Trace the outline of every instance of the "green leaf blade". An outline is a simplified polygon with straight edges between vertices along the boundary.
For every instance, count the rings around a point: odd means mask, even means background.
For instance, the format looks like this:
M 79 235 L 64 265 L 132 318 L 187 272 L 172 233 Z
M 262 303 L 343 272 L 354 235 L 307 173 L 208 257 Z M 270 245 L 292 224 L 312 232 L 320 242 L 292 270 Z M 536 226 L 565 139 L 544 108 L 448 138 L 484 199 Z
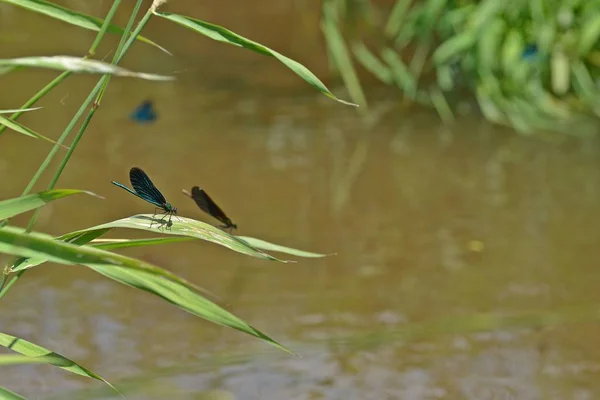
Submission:
M 9 390 L 2 387 L 0 387 L 0 399 L 3 400 L 26 400 L 25 398 Z
M 305 251 L 271 243 L 264 240 L 246 236 L 236 236 L 237 238 L 242 240 L 254 247 L 263 250 L 274 251 L 307 258 L 321 258 L 329 256 L 335 254 L 323 254 Z
M 68 71 L 80 73 L 103 74 L 109 74 L 124 77 L 132 77 L 146 80 L 159 81 L 167 81 L 174 80 L 174 77 L 147 73 L 134 72 L 118 66 L 101 61 L 69 56 L 40 56 L 36 57 L 24 57 L 8 59 L 0 59 L 0 74 L 8 72 L 13 68 L 30 67 L 44 68 L 61 71 Z
M 104 22 L 102 19 L 78 12 L 48 1 L 42 0 L 0 0 L 2 2 L 20 7 L 61 21 L 85 29 L 99 32 Z M 154 42 L 142 36 L 138 36 L 136 39 L 153 46 L 170 55 L 172 54 L 161 46 Z M 111 24 L 108 28 L 109 33 L 123 34 L 125 29 Z
M 248 49 L 257 53 L 273 57 L 277 59 L 308 83 L 323 94 L 330 98 L 343 104 L 358 107 L 358 105 L 338 98 L 307 68 L 298 62 L 283 55 L 259 43 L 253 41 L 235 33 L 223 27 L 196 19 L 181 15 L 157 11 L 154 11 L 154 14 L 171 21 L 210 38 L 217 41 Z
M 48 203 L 58 199 L 77 194 L 85 194 L 101 198 L 102 197 L 88 191 L 73 189 L 55 189 L 37 193 L 1 201 L 0 202 L 0 220 L 13 217 L 14 216 L 43 206 Z
M 188 312 L 214 323 L 235 329 L 260 339 L 280 349 L 292 354 L 292 352 L 265 334 L 216 304 L 205 298 L 200 294 L 202 290 L 189 282 L 157 266 L 139 260 L 85 245 L 79 246 L 61 241 L 44 234 L 32 232 L 28 233 L 23 229 L 10 226 L 0 227 L 0 253 L 43 259 L 69 265 L 83 265 L 94 270 L 123 284 L 149 292 L 158 296 Z
M 22 134 L 28 136 L 47 141 L 53 144 L 57 144 L 55 141 L 28 128 L 21 124 L 17 122 L 0 115 L 0 125 L 4 125 L 12 130 Z M 68 149 L 68 147 L 61 145 L 62 148 Z
M 48 363 L 59 367 L 75 374 L 104 382 L 114 389 L 112 385 L 98 374 L 59 354 L 26 340 L 1 332 L 0 333 L 0 346 L 2 346 L 24 356 L 36 358 L 48 356 Z
M 160 219 L 156 219 L 152 214 L 140 214 L 96 226 L 72 233 L 77 234 L 85 232 L 91 232 L 98 229 L 117 228 L 125 228 L 149 231 L 154 233 L 159 232 L 170 235 L 192 237 L 208 241 L 225 247 L 240 253 L 262 259 L 287 263 L 291 261 L 279 259 L 258 249 L 230 234 L 212 225 L 199 221 L 184 217 L 173 217 L 169 228 L 165 228 L 166 223 L 164 220 L 160 226 Z

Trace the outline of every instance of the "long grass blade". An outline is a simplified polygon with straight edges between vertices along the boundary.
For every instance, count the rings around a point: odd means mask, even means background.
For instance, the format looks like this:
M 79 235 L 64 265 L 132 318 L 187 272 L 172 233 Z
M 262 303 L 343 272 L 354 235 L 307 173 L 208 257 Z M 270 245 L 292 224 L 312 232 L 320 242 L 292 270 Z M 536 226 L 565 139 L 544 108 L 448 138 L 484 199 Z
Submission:
M 206 36 L 214 40 L 240 47 L 265 55 L 274 57 L 281 62 L 304 80 L 326 96 L 343 104 L 354 106 L 358 105 L 337 98 L 310 70 L 301 64 L 261 44 L 246 38 L 220 26 L 196 19 L 181 15 L 157 11 L 154 11 L 154 14 Z
M 43 135 L 42 135 L 23 125 L 18 122 L 9 119 L 1 115 L 0 116 L 0 125 L 6 126 L 8 128 L 14 131 L 22 134 L 28 136 L 35 138 L 44 140 L 53 144 L 57 144 L 57 142 Z M 65 149 L 69 148 L 63 145 L 59 145 Z
M 100 31 L 104 21 L 102 19 L 87 15 L 45 0 L 0 0 L 2 2 L 18 6 L 34 12 L 42 14 L 78 27 L 94 31 Z M 151 45 L 170 55 L 171 53 L 161 46 L 154 42 L 142 36 L 138 36 L 136 39 Z M 124 32 L 123 28 L 110 24 L 107 30 L 108 32 L 122 35 Z
M 56 189 L 54 190 L 44 191 L 37 193 L 0 201 L 0 220 L 12 217 L 19 214 L 35 209 L 55 200 L 77 194 L 85 194 L 100 198 L 102 197 L 88 191 L 72 189 Z
M 101 381 L 113 388 L 115 387 L 102 377 L 96 373 L 84 367 L 70 359 L 36 344 L 15 336 L 0 332 L 0 345 L 24 356 L 31 358 L 38 358 L 49 356 L 49 363 L 72 373 L 89 378 Z
M 83 265 L 94 270 L 123 284 L 149 292 L 156 295 L 186 311 L 214 323 L 235 329 L 260 339 L 280 349 L 293 354 L 292 352 L 268 336 L 234 315 L 202 296 L 199 288 L 187 281 L 159 267 L 140 260 L 109 252 L 90 246 L 79 246 L 54 239 L 48 235 L 33 232 L 27 233 L 24 229 L 13 227 L 5 227 L 0 229 L 0 253 L 11 254 L 16 256 L 44 258 L 54 262 L 70 265 Z
M 133 72 L 118 66 L 100 61 L 68 56 L 49 56 L 47 57 L 25 57 L 9 59 L 0 59 L 0 67 L 4 73 L 9 72 L 10 68 L 31 67 L 41 68 L 82 73 L 101 74 L 107 74 L 125 77 L 133 77 L 141 79 L 157 81 L 166 81 L 173 80 L 175 77 L 147 73 Z

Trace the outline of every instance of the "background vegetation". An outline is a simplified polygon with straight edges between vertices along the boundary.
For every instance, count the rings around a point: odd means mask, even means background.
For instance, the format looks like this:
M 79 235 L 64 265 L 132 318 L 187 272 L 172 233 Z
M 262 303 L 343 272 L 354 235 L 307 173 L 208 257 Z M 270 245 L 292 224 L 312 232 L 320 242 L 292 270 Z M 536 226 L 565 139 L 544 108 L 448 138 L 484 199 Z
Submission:
M 339 71 L 355 102 L 365 105 L 367 101 L 355 67 L 360 66 L 386 85 L 397 87 L 406 99 L 435 108 L 444 121 L 453 120 L 462 99 L 475 98 L 482 113 L 489 121 L 511 126 L 522 132 L 531 132 L 537 129 L 572 132 L 573 123 L 593 123 L 600 114 L 598 76 L 600 69 L 600 3 L 596 1 L 576 0 L 549 1 L 539 0 L 480 1 L 430 0 L 396 0 L 392 5 L 360 0 L 325 0 L 323 4 L 322 28 L 334 66 Z

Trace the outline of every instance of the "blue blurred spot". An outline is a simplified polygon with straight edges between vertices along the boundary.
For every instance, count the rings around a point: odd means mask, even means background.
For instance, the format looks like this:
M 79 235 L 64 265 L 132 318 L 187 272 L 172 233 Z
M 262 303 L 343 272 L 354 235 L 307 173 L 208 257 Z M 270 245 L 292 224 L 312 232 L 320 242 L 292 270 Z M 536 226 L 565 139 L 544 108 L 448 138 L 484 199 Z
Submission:
M 156 120 L 157 114 L 154 109 L 152 101 L 147 100 L 143 102 L 131 113 L 130 118 L 135 121 L 142 124 L 147 123 L 151 123 Z
M 522 59 L 527 60 L 531 60 L 535 58 L 535 57 L 538 53 L 538 49 L 537 44 L 528 44 L 524 50 L 522 55 Z

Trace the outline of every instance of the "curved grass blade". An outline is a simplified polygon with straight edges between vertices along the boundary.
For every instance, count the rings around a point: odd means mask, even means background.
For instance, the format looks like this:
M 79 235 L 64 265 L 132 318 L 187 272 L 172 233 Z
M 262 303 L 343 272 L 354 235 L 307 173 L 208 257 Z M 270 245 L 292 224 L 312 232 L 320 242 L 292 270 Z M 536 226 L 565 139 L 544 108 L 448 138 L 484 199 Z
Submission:
M 195 240 L 195 238 L 181 236 L 183 237 L 162 237 L 143 239 L 98 239 L 91 242 L 91 246 L 106 250 L 111 250 L 136 247 L 151 246 L 161 244 L 182 242 Z
M 25 398 L 9 390 L 2 387 L 0 387 L 0 399 L 3 400 L 26 400 Z
M 138 260 L 85 245 L 79 246 L 58 240 L 49 235 L 38 233 L 27 234 L 25 230 L 12 226 L 0 227 L 0 252 L 26 257 L 44 257 L 49 261 L 70 265 L 108 265 L 137 270 L 142 270 L 176 282 L 182 285 L 187 285 L 196 289 L 194 285 L 164 269 Z
M 101 229 L 90 232 L 77 233 L 79 232 L 65 234 L 55 239 L 60 240 L 77 245 L 84 245 L 109 232 L 112 229 L 106 228 L 108 229 Z M 47 257 L 43 256 L 37 257 L 26 258 L 22 257 L 16 260 L 12 267 L 10 268 L 10 272 L 16 272 L 37 266 L 48 261 Z M 0 299 L 2 296 L 2 292 L 0 292 Z
M 14 113 L 18 112 L 20 113 L 37 110 L 42 108 L 44 107 L 32 107 L 34 108 L 16 109 L 0 110 L 0 114 L 10 113 Z
M 325 2 L 323 6 L 324 17 L 321 23 L 321 30 L 326 41 L 329 53 L 332 60 L 336 66 L 353 100 L 366 107 L 367 101 L 358 76 L 345 41 L 340 30 L 335 18 L 335 13 L 333 3 L 329 2 Z
M 30 357 L 22 355 L 7 354 L 9 355 L 2 354 L 0 357 L 0 366 L 15 365 L 40 364 L 51 364 L 59 366 L 66 365 L 68 364 L 61 358 L 52 355 L 48 356 Z
M 342 100 L 333 95 L 325 85 L 307 68 L 298 62 L 283 55 L 261 44 L 241 36 L 223 27 L 185 16 L 155 10 L 153 13 L 158 16 L 176 23 L 212 39 L 221 42 L 244 48 L 264 55 L 271 56 L 277 59 L 308 83 L 314 87 L 324 95 L 343 104 L 354 106 L 359 106 L 353 103 Z
M 0 220 L 12 217 L 19 214 L 38 208 L 52 201 L 65 197 L 77 194 L 87 194 L 95 197 L 104 198 L 91 192 L 82 190 L 70 189 L 55 189 L 6 200 L 0 202 Z
M 63 7 L 51 2 L 43 0 L 0 0 L 2 2 L 22 7 L 31 11 L 42 14 L 61 21 L 86 29 L 94 31 L 100 31 L 104 21 L 101 19 Z M 154 42 L 142 36 L 137 36 L 136 39 L 153 46 L 170 55 L 172 54 L 161 46 Z M 110 24 L 107 30 L 108 33 L 123 34 L 125 30 L 120 27 Z
M 257 329 L 186 287 L 143 271 L 135 271 L 122 268 L 106 268 L 98 265 L 88 266 L 99 273 L 124 284 L 158 295 L 167 301 L 186 311 L 220 325 L 229 327 L 256 337 L 290 354 L 295 355 L 292 351 L 288 349 Z
M 336 253 L 327 254 L 323 254 L 305 251 L 292 248 L 271 243 L 264 240 L 246 236 L 235 236 L 239 239 L 247 243 L 251 246 L 258 249 L 279 252 L 297 256 L 301 257 L 312 258 L 319 258 L 326 257 L 332 255 L 336 255 Z
M 201 289 L 187 281 L 157 266 L 135 259 L 89 246 L 79 246 L 57 240 L 48 235 L 32 232 L 27 234 L 24 229 L 8 226 L 0 229 L 0 253 L 10 254 L 25 257 L 45 258 L 49 261 L 70 265 L 83 265 L 119 282 L 154 294 L 190 313 L 217 324 L 235 329 L 253 336 L 291 354 L 292 352 L 268 336 L 234 315 L 204 297 L 200 293 Z
M 373 74 L 377 78 L 384 83 L 389 84 L 393 83 L 393 75 L 389 68 L 373 54 L 363 42 L 357 42 L 353 44 L 352 49 L 354 55 L 357 60 L 365 69 Z
M 147 80 L 158 81 L 167 81 L 174 80 L 174 77 L 147 73 L 133 72 L 118 66 L 100 61 L 69 56 L 40 56 L 36 57 L 24 57 L 9 59 L 0 59 L 0 70 L 3 74 L 13 69 L 23 67 L 33 67 L 50 69 L 62 71 L 68 71 L 80 73 L 105 74 L 126 77 L 133 77 Z
M 158 238 L 138 239 L 98 239 L 91 242 L 91 246 L 106 250 L 111 250 L 127 248 L 148 246 L 189 241 L 196 239 L 191 237 L 156 237 Z M 321 258 L 337 254 L 336 253 L 324 254 L 305 251 L 268 242 L 264 240 L 246 236 L 235 236 L 236 238 L 245 242 L 249 245 L 257 249 L 284 253 L 300 257 L 311 258 Z
M 23 339 L 4 333 L 0 332 L 0 345 L 24 356 L 36 358 L 40 358 L 44 356 L 49 356 L 50 360 L 48 363 L 78 375 L 101 381 L 109 386 L 113 389 L 118 392 L 114 386 L 99 375 L 75 362 L 61 355 Z
M 32 130 L 17 122 L 0 115 L 0 125 L 3 125 L 19 133 L 32 137 L 39 139 L 42 139 L 49 142 L 53 144 L 57 144 L 55 141 Z M 68 150 L 68 147 L 61 144 L 60 146 Z
M 228 248 L 237 252 L 266 260 L 278 261 L 286 263 L 294 261 L 281 260 L 261 251 L 253 247 L 244 241 L 238 239 L 234 236 L 227 233 L 218 228 L 203 222 L 184 217 L 178 217 L 173 219 L 168 230 L 162 230 L 165 234 L 192 237 L 212 242 Z M 158 228 L 151 228 L 148 222 L 160 223 L 160 219 L 156 218 L 151 214 L 139 214 L 72 233 L 77 234 L 85 232 L 90 232 L 98 229 L 115 228 L 128 228 L 156 232 Z M 163 220 L 162 224 L 166 224 Z

